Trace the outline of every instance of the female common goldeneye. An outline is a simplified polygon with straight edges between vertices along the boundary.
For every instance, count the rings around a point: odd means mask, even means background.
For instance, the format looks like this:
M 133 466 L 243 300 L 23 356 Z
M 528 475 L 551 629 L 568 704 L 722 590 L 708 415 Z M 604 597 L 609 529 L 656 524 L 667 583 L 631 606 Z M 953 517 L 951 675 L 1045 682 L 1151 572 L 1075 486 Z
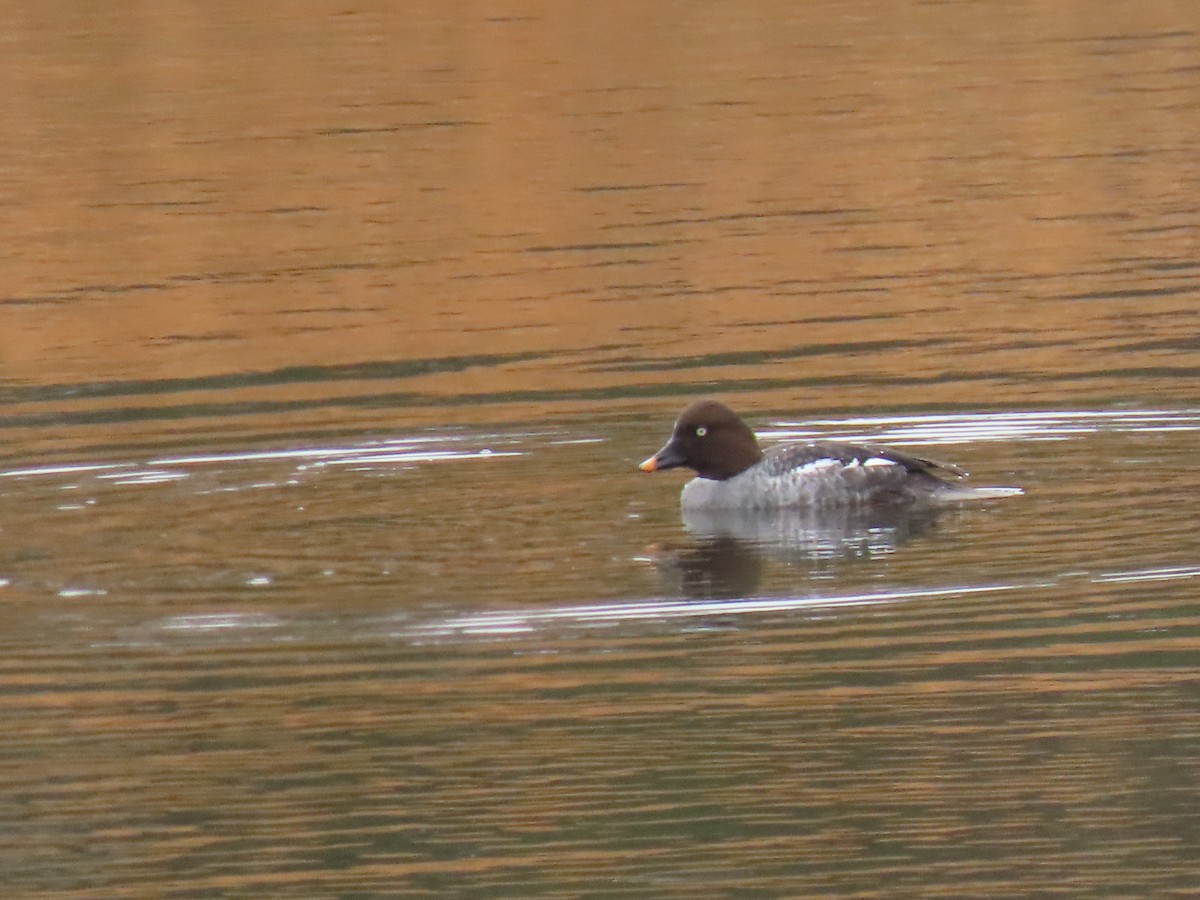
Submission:
M 1021 494 L 1017 488 L 969 488 L 938 477 L 941 472 L 960 480 L 968 474 L 957 467 L 884 448 L 825 441 L 779 446 L 764 454 L 752 430 L 726 406 L 714 400 L 698 400 L 687 407 L 676 422 L 670 439 L 657 453 L 639 465 L 647 473 L 686 465 L 699 475 L 684 486 L 680 503 L 685 510 L 720 509 L 775 509 L 789 507 L 839 507 L 873 504 L 923 504 Z

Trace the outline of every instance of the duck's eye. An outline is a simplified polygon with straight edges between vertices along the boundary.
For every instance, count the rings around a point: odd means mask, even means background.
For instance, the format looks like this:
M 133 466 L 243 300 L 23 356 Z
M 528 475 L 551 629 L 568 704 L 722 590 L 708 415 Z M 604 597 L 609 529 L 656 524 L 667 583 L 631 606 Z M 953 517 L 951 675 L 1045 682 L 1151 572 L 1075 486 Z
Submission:
M 695 435 L 702 438 L 706 435 L 708 430 L 705 426 L 698 426 L 695 430 Z

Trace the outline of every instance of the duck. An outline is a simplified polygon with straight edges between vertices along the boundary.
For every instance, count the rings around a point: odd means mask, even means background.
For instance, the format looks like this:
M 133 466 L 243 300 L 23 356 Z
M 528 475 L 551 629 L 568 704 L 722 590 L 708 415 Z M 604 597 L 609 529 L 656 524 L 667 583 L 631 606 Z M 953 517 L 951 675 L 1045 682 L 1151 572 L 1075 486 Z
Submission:
M 712 398 L 692 402 L 679 416 L 665 446 L 638 466 L 644 473 L 683 467 L 693 469 L 697 475 L 683 486 L 680 503 L 684 511 L 725 510 L 809 509 L 895 505 L 925 506 L 970 499 L 982 499 L 1023 493 L 1019 488 L 972 487 L 962 484 L 968 473 L 954 465 L 873 445 L 825 441 L 785 444 L 762 451 L 754 431 L 726 405 Z

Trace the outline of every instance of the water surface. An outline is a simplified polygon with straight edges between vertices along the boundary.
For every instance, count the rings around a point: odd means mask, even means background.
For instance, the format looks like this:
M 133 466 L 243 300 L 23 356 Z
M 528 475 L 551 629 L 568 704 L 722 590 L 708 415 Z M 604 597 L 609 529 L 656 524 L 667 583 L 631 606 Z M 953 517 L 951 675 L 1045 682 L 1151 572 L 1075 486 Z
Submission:
M 99 9 L 16 3 L 3 11 L 0 291 L 0 699 L 7 728 L 0 746 L 0 881 L 11 896 L 983 896 L 1186 896 L 1200 890 L 1196 700 L 1200 677 L 1200 542 L 1195 527 L 1200 242 L 1198 236 L 1200 23 L 1177 3 L 1093 4 L 1088 8 L 761 2 L 735 6 L 371 8 L 167 4 Z M 827 436 L 881 441 L 962 464 L 979 484 L 1020 485 L 1025 495 L 928 514 L 793 515 L 746 522 L 682 520 L 677 473 L 638 473 L 688 399 L 720 395 L 770 441 Z

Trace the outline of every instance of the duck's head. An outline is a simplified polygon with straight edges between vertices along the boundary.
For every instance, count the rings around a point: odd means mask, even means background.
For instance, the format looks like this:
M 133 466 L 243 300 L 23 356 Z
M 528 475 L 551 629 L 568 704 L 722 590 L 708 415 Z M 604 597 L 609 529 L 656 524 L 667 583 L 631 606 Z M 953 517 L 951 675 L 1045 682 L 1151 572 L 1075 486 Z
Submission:
M 650 472 L 684 466 L 695 470 L 699 477 L 715 480 L 726 480 L 744 471 L 761 460 L 763 455 L 753 431 L 728 407 L 716 400 L 700 400 L 689 405 L 681 414 L 676 422 L 670 439 L 656 454 L 640 464 L 640 470 Z

